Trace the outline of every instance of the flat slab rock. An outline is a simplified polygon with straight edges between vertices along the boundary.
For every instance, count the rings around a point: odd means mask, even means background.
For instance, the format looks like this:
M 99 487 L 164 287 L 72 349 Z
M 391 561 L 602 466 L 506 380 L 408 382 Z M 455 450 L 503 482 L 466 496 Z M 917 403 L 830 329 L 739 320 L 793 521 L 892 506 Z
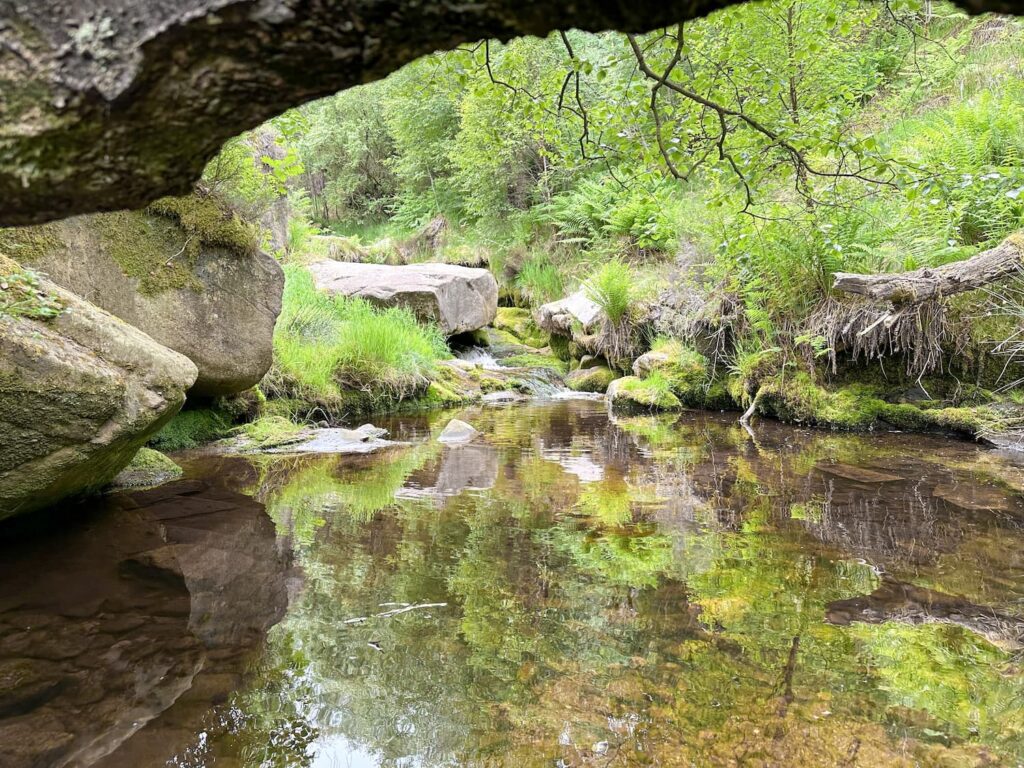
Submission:
M 295 442 L 269 449 L 269 453 L 320 453 L 343 454 L 365 454 L 396 446 L 403 445 L 403 443 L 382 439 L 381 434 L 386 432 L 370 425 L 365 425 L 357 429 L 333 428 L 322 428 L 311 430 Z
M 398 266 L 354 263 L 326 260 L 314 264 L 309 268 L 317 288 L 328 293 L 362 298 L 378 306 L 407 308 L 422 322 L 435 322 L 447 336 L 472 331 L 490 325 L 497 312 L 498 288 L 494 276 L 485 269 L 433 263 Z
M 940 484 L 933 489 L 933 496 L 939 498 L 956 507 L 970 511 L 982 511 L 986 510 L 1009 511 L 1012 507 L 1010 498 L 1006 492 L 989 486 L 969 484 Z

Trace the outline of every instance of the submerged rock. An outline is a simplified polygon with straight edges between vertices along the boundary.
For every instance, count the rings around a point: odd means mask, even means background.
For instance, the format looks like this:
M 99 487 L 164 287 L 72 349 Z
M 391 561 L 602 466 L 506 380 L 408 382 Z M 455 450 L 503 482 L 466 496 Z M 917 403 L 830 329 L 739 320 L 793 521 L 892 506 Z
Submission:
M 480 434 L 476 429 L 466 422 L 456 419 L 452 419 L 444 429 L 438 438 L 438 442 L 449 444 L 459 444 L 471 442 Z
M 498 288 L 495 278 L 488 270 L 441 264 L 418 264 L 399 266 L 354 263 L 325 260 L 312 265 L 310 269 L 317 288 L 329 293 L 362 298 L 378 306 L 407 308 L 422 322 L 435 322 L 447 336 L 468 332 L 490 325 L 497 311 Z
M 66 498 L 104 488 L 132 459 L 140 447 L 178 411 L 198 373 L 195 365 L 185 357 L 157 343 L 146 334 L 44 279 L 39 289 L 59 300 L 66 310 L 57 318 L 49 321 L 0 314 L 0 464 L 0 518 L 41 509 Z
M 905 479 L 897 475 L 847 464 L 837 463 L 823 464 L 815 466 L 819 471 L 845 479 L 860 483 L 872 484 L 879 483 L 898 482 Z
M 5 233 L 3 245 L 9 256 L 47 274 L 52 281 L 113 314 L 194 362 L 200 372 L 190 393 L 202 396 L 231 395 L 258 384 L 272 363 L 272 339 L 275 322 L 280 310 L 284 282 L 283 271 L 274 259 L 241 239 L 246 235 L 240 222 L 223 221 L 235 225 L 239 243 L 229 246 L 222 232 L 209 238 L 218 244 L 208 244 L 199 234 L 186 232 L 172 216 L 141 212 L 120 212 L 70 219 L 43 227 Z M 184 197 L 180 204 L 195 206 L 194 216 L 208 216 L 219 226 L 224 215 L 211 201 Z
M 523 402 L 529 398 L 518 392 L 510 390 L 503 390 L 501 391 L 491 392 L 483 395 L 481 399 L 484 404 L 507 404 Z

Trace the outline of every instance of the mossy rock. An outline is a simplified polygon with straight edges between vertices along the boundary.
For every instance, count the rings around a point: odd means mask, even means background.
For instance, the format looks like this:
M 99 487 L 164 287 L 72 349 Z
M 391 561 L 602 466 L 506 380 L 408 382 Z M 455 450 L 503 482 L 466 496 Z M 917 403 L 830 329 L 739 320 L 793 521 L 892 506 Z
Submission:
M 666 378 L 673 393 L 683 402 L 689 405 L 704 405 L 709 365 L 707 358 L 695 350 L 673 340 L 657 344 L 654 349 L 638 358 L 633 364 L 634 375 L 643 379 L 654 373 L 658 373 Z
M 513 355 L 503 359 L 502 362 L 505 366 L 516 368 L 528 368 L 532 369 L 547 368 L 555 371 L 562 376 L 568 371 L 568 365 L 566 361 L 552 355 L 544 354 L 542 350 L 535 353 L 528 353 Z
M 181 477 L 183 471 L 181 467 L 168 457 L 158 451 L 143 446 L 129 464 L 114 479 L 111 484 L 111 490 L 134 488 L 151 488 Z
M 605 366 L 595 366 L 584 369 L 578 369 L 571 372 L 565 377 L 565 383 L 568 388 L 574 391 L 596 393 L 605 393 L 612 382 L 617 378 L 617 374 Z
M 832 391 L 816 383 L 808 373 L 802 372 L 777 375 L 763 385 L 757 395 L 759 412 L 772 415 L 785 422 L 809 424 L 842 430 L 865 430 L 889 426 L 906 430 L 952 432 L 973 437 L 977 436 L 996 422 L 994 409 L 988 404 L 972 406 L 942 406 L 930 402 L 921 404 L 888 402 L 884 397 L 885 393 L 872 384 L 848 384 Z
M 540 330 L 536 325 L 529 310 L 517 307 L 499 307 L 492 325 L 495 329 L 507 333 L 515 340 L 527 346 L 538 349 L 548 345 L 547 335 Z
M 653 375 L 644 380 L 634 376 L 627 376 L 612 381 L 607 390 L 607 399 L 613 410 L 632 411 L 668 411 L 681 410 L 684 406 L 671 390 L 664 379 Z

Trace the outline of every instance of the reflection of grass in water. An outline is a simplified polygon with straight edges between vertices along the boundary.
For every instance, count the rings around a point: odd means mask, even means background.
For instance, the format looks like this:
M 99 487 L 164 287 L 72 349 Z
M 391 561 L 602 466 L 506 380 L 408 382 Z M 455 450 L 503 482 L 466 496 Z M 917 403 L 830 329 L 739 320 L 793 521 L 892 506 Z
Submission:
M 881 625 L 853 624 L 848 631 L 861 642 L 882 688 L 888 692 L 892 705 L 925 712 L 944 723 L 934 725 L 956 739 L 978 738 L 984 743 L 1001 743 L 1005 748 L 1020 749 L 1024 746 L 1024 679 L 1018 674 L 1008 674 L 1008 656 L 976 635 L 959 627 L 937 624 L 914 626 L 896 623 L 886 623 Z
M 367 466 L 344 466 L 346 460 L 331 456 L 310 463 L 296 462 L 287 472 L 285 481 L 271 491 L 265 502 L 268 513 L 279 528 L 291 534 L 299 545 L 308 546 L 328 515 L 345 517 L 356 524 L 366 522 L 377 512 L 394 503 L 394 497 L 410 474 L 421 467 L 439 448 L 434 444 L 424 444 L 407 449 L 391 450 L 372 458 Z

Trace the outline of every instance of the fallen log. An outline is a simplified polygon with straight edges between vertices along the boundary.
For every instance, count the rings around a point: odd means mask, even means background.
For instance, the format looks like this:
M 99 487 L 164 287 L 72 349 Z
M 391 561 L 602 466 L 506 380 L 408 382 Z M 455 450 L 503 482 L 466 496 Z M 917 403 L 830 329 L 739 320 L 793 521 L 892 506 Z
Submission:
M 993 248 L 979 253 L 968 259 L 932 268 L 925 268 L 903 273 L 862 274 L 837 272 L 834 276 L 834 290 L 900 305 L 915 304 L 928 300 L 980 288 L 1024 269 L 1024 233 L 1015 233 Z

